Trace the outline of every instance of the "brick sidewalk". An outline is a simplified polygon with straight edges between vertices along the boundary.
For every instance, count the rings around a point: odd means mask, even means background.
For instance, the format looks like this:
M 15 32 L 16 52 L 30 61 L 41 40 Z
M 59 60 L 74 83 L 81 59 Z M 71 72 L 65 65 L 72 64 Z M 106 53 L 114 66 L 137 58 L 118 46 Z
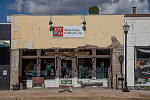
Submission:
M 122 90 L 116 90 L 104 89 L 96 87 L 90 87 L 88 88 L 73 88 L 73 93 L 67 92 L 58 93 L 59 88 L 43 88 L 45 89 L 39 88 L 29 89 L 14 91 L 0 91 L 0 100 L 11 100 L 10 98 L 12 98 L 12 100 L 60 100 L 66 100 L 66 99 L 67 98 L 71 98 L 67 100 L 104 100 L 129 100 L 127 99 L 134 100 L 150 100 L 150 91 L 133 90 L 129 92 L 126 93 L 121 91 Z M 75 98 L 77 99 L 72 99 Z

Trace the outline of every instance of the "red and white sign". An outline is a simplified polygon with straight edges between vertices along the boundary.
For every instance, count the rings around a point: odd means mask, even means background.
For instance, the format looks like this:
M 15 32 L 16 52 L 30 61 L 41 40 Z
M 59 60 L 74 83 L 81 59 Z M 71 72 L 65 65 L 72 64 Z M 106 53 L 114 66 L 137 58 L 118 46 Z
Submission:
M 52 37 L 53 38 L 84 38 L 84 29 L 83 31 L 82 26 L 53 26 Z

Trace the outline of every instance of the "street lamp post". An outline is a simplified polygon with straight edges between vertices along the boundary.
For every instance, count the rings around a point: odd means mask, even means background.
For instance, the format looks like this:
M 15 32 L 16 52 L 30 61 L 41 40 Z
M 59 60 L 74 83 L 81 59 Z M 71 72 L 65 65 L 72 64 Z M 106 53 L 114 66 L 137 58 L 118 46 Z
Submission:
M 123 28 L 125 35 L 125 85 L 123 91 L 124 92 L 131 92 L 128 90 L 127 83 L 127 34 L 130 28 L 130 27 L 127 23 L 127 21 L 123 27 Z
M 124 60 L 124 56 L 122 54 L 119 56 L 120 68 L 120 72 L 122 79 L 122 92 L 123 90 L 123 76 L 122 69 L 122 65 Z

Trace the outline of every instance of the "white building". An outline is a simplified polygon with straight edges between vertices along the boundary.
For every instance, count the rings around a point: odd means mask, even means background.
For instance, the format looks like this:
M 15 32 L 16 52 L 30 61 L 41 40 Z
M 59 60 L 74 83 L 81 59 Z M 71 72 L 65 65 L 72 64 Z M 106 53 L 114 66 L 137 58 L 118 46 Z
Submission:
M 146 86 L 150 85 L 150 14 L 136 14 L 136 9 L 134 6 L 133 10 L 133 14 L 131 14 L 125 15 L 125 22 L 126 22 L 130 25 L 130 29 L 127 35 L 127 78 L 128 86 Z

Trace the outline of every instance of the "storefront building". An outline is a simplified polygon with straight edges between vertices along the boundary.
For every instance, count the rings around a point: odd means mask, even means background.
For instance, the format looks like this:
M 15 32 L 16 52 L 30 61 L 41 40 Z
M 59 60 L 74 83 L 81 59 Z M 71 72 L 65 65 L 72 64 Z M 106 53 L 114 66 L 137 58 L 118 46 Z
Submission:
M 0 23 L 0 90 L 9 90 L 10 88 L 9 89 L 10 85 L 10 57 L 9 53 L 10 45 L 10 40 L 11 24 L 9 23 Z
M 136 8 L 133 8 L 133 14 L 131 14 L 125 15 L 125 21 L 130 25 L 130 29 L 128 34 L 128 38 L 127 43 L 128 41 L 127 53 L 128 57 L 127 55 L 127 76 L 128 86 L 134 87 L 145 86 L 149 86 L 150 84 L 150 46 L 150 40 L 149 42 L 150 34 L 150 28 L 149 30 L 150 22 L 150 15 L 148 14 L 136 14 Z
M 11 22 L 12 26 L 11 29 L 11 58 L 10 62 L 11 66 L 10 87 L 16 84 L 26 84 L 27 88 L 37 87 L 33 83 L 34 78 L 44 79 L 44 87 L 59 87 L 61 83 L 61 79 L 68 77 L 71 81 L 71 85 L 74 87 L 81 87 L 84 83 L 99 84 L 104 87 L 115 87 L 116 80 L 115 75 L 120 73 L 120 66 L 118 58 L 123 53 L 124 35 L 122 26 L 124 25 L 124 15 L 88 15 L 84 16 L 82 15 L 44 16 L 15 15 L 10 15 L 12 16 L 8 16 L 8 22 Z M 50 25 L 48 24 L 50 20 Z

